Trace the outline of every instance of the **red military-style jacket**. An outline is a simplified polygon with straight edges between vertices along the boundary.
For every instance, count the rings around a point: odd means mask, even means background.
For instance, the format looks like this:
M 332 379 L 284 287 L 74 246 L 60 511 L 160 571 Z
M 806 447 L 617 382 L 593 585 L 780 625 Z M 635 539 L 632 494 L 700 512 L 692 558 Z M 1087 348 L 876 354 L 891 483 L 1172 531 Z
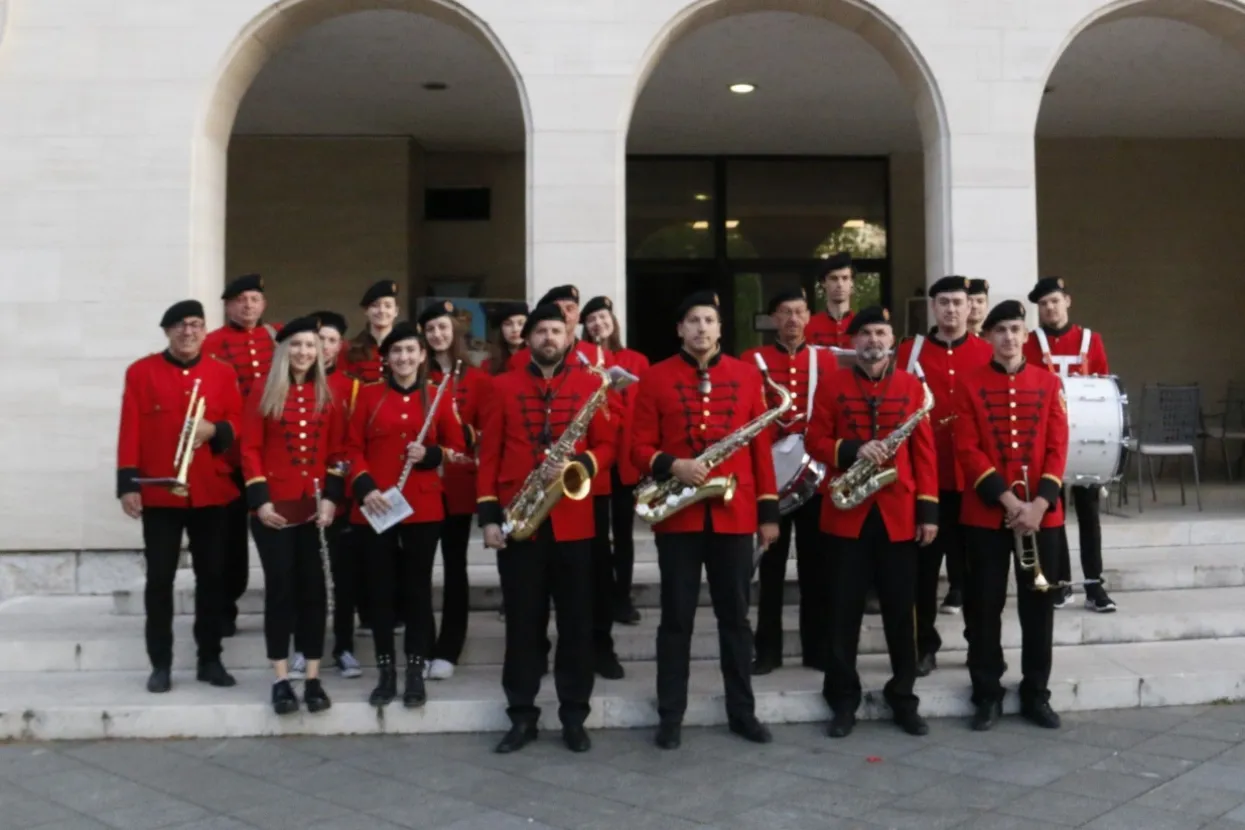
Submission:
M 924 398 L 923 384 L 916 376 L 902 370 L 891 370 L 875 381 L 858 367 L 840 369 L 817 393 L 812 421 L 805 434 L 805 449 L 809 456 L 827 465 L 827 482 L 847 470 L 856 461 L 859 448 L 868 441 L 885 438 L 920 408 Z M 938 514 L 937 460 L 928 414 L 899 448 L 889 464 L 898 471 L 898 479 L 855 508 L 840 511 L 829 498 L 823 500 L 820 527 L 825 533 L 844 538 L 858 538 L 870 510 L 877 504 L 891 542 L 915 540 L 917 524 L 937 524 Z
M 354 341 L 350 341 L 344 344 L 338 360 L 338 366 L 339 370 L 366 383 L 375 383 L 382 380 L 384 363 L 377 345 L 373 343 L 367 346 L 368 358 L 360 360 L 351 360 L 350 353 L 355 347 Z
M 806 341 L 812 345 L 824 347 L 835 347 L 845 349 L 851 349 L 851 337 L 846 333 L 855 313 L 849 309 L 838 321 L 825 311 L 814 314 L 807 325 L 804 334 Z
M 964 476 L 959 468 L 955 448 L 953 427 L 954 415 L 953 393 L 972 371 L 988 364 L 994 351 L 989 343 L 972 333 L 950 342 L 939 339 L 936 327 L 924 337 L 917 361 L 936 400 L 931 416 L 938 461 L 939 490 L 959 492 L 965 488 Z M 912 357 L 915 346 L 915 337 L 904 340 L 898 347 L 895 360 L 896 366 L 910 372 L 914 371 Z
M 346 374 L 334 366 L 327 369 L 326 381 L 334 401 L 342 411 L 342 416 L 347 427 L 360 393 L 367 385 L 361 381 Z M 341 504 L 347 507 L 350 503 L 350 495 L 343 490 L 344 494 Z M 343 471 L 348 474 L 349 470 Z
M 1042 496 L 1052 505 L 1043 518 L 1042 527 L 1060 527 L 1064 520 L 1060 497 L 1068 450 L 1068 421 L 1062 382 L 1055 374 L 1025 361 L 1014 374 L 994 361 L 970 373 L 954 395 L 954 434 L 960 467 L 971 486 L 964 489 L 961 511 L 961 524 L 995 530 L 1003 527 L 1004 511 L 998 499 L 1015 482 L 1027 480 L 1031 497 Z
M 479 525 L 502 524 L 504 508 L 515 496 L 530 472 L 545 460 L 546 450 L 555 444 L 568 425 L 601 384 L 596 375 L 577 370 L 564 363 L 547 379 L 535 364 L 493 377 L 490 389 L 484 400 L 480 421 L 477 485 Z M 585 465 L 590 477 L 613 463 L 615 430 L 608 404 L 599 408 L 591 419 L 587 433 L 576 446 L 574 459 Z M 578 541 L 593 538 L 595 528 L 593 499 L 574 501 L 563 497 L 549 515 L 555 542 Z
M 632 426 L 632 461 L 642 472 L 661 482 L 670 478 L 673 461 L 698 457 L 710 446 L 766 411 L 761 375 L 757 367 L 716 351 L 704 367 L 684 350 L 650 367 L 638 385 Z M 717 498 L 685 509 L 654 525 L 655 533 L 711 532 L 725 534 L 749 534 L 756 531 L 759 524 L 779 521 L 776 483 L 769 430 L 765 431 L 708 472 L 710 477 L 735 475 L 738 487 L 729 503 Z M 708 390 L 701 384 L 707 378 Z
M 139 492 L 145 507 L 199 507 L 227 505 L 240 495 L 230 476 L 231 467 L 224 454 L 234 443 L 241 417 L 242 403 L 233 369 L 221 361 L 201 356 L 182 364 L 167 351 L 147 356 L 131 364 L 126 371 L 117 450 L 117 496 Z M 137 484 L 136 478 L 171 478 L 175 476 L 174 459 L 196 381 L 200 381 L 198 393 L 204 400 L 204 420 L 216 425 L 216 436 L 193 452 L 187 475 L 188 495 L 183 498 L 160 486 Z
M 1080 363 L 1069 366 L 1068 375 L 1109 375 L 1107 356 L 1102 338 L 1097 332 L 1091 331 L 1087 351 L 1082 355 L 1082 346 L 1084 329 L 1080 326 L 1070 324 L 1062 329 L 1042 329 L 1049 344 L 1051 356 L 1073 356 L 1081 358 Z M 1058 373 L 1060 368 L 1042 352 L 1038 331 L 1031 332 L 1024 348 L 1024 357 L 1027 362 L 1035 367 L 1043 366 Z
M 267 502 L 296 502 L 313 498 L 317 480 L 323 497 L 340 503 L 344 497 L 344 481 L 343 477 L 345 416 L 343 408 L 332 398 L 322 407 L 317 407 L 315 382 L 295 383 L 291 381 L 282 414 L 276 419 L 260 414 L 259 404 L 264 392 L 264 385 L 256 385 L 245 403 L 242 420 L 241 461 L 249 507 L 254 511 Z
M 622 413 L 619 425 L 618 450 L 616 462 L 620 481 L 624 486 L 633 486 L 639 482 L 640 470 L 633 462 L 632 456 L 633 438 L 631 426 L 634 420 L 634 410 L 638 384 L 633 383 L 620 392 Z M 622 348 L 613 354 L 618 366 L 640 379 L 650 367 L 650 360 L 640 352 L 627 348 Z
M 810 347 L 808 341 L 803 341 L 793 351 L 789 351 L 780 343 L 749 349 L 741 356 L 741 360 L 750 365 L 755 365 L 754 355 L 759 353 L 766 363 L 774 381 L 788 389 L 793 397 L 792 407 L 784 417 L 774 425 L 771 436 L 774 441 L 791 434 L 802 434 L 806 431 L 809 419 L 811 375 L 811 368 L 816 360 L 818 386 L 829 380 L 829 376 L 838 370 L 837 362 L 829 351 Z M 766 384 L 765 391 L 768 404 L 771 408 L 780 405 L 779 395 Z
M 239 388 L 244 401 L 248 398 L 254 386 L 262 386 L 272 363 L 276 336 L 282 325 L 262 323 L 251 329 L 247 329 L 230 322 L 207 334 L 203 346 L 205 356 L 217 358 L 229 365 L 235 370 Z
M 386 382 L 365 387 L 350 419 L 347 433 L 345 454 L 349 469 L 349 489 L 355 503 L 350 517 L 353 524 L 368 524 L 359 505 L 368 494 L 377 489 L 386 490 L 396 485 L 406 462 L 407 446 L 418 437 L 435 396 L 435 390 L 428 387 L 404 389 L 392 379 Z M 445 518 L 442 480 L 436 469 L 444 462 L 445 450 L 464 452 L 466 448 L 462 427 L 448 393 L 438 405 L 424 442 L 427 452 L 424 459 L 413 467 L 401 493 L 414 511 L 402 524 L 438 522 Z
M 474 451 L 481 406 L 490 389 L 490 377 L 485 371 L 473 366 L 465 366 L 458 377 L 452 380 L 443 399 L 457 415 L 465 444 L 464 450 Z M 453 462 L 445 460 L 442 481 L 448 515 L 473 515 L 476 510 L 476 463 L 474 459 L 468 462 Z M 428 381 L 430 385 L 429 394 L 435 396 L 437 388 L 445 376 L 440 366 L 434 363 Z

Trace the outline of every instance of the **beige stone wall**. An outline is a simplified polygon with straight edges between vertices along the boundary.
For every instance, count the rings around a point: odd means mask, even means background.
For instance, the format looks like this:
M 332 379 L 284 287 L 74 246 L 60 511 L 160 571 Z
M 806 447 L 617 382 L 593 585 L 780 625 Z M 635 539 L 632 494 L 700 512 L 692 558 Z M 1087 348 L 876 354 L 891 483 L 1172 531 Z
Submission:
M 926 285 L 927 258 L 925 226 L 925 182 L 924 159 L 921 153 L 892 154 L 890 161 L 890 223 L 888 243 L 891 258 L 892 280 L 892 309 L 903 326 L 905 319 L 903 315 L 907 300 Z

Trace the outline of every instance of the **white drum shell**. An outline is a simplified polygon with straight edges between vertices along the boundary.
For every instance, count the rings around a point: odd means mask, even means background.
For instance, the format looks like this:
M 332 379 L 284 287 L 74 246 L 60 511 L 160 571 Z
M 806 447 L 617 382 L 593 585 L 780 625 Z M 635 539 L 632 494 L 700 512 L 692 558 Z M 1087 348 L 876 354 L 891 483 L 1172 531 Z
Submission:
M 1119 479 L 1123 472 L 1124 449 L 1130 436 L 1126 398 L 1115 376 L 1070 376 L 1062 378 L 1066 400 L 1069 429 L 1068 459 L 1063 481 L 1070 485 L 1107 485 Z

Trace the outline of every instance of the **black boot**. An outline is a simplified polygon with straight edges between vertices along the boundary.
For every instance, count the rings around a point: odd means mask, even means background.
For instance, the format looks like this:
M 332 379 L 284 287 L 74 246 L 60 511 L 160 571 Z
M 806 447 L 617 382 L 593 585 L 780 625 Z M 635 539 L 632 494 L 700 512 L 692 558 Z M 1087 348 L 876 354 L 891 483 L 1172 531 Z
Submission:
M 423 706 L 427 700 L 424 677 L 425 662 L 422 657 L 408 655 L 405 676 L 405 687 L 403 695 L 403 705 L 407 708 L 418 708 Z
M 538 730 L 536 724 L 532 722 L 516 722 L 497 745 L 494 751 L 499 754 L 509 754 L 520 750 L 530 743 L 536 740 L 538 736 Z
M 764 744 L 772 742 L 772 736 L 768 728 L 753 715 L 744 715 L 744 716 L 728 718 L 728 727 L 730 731 L 752 742 Z
M 318 678 L 313 678 L 305 681 L 303 698 L 309 712 L 313 714 L 331 709 L 331 701 Z
M 762 654 L 758 653 L 754 659 L 751 668 L 751 674 L 754 676 L 763 676 L 769 674 L 782 665 L 782 657 L 769 654 Z
M 1061 725 L 1061 720 L 1058 714 L 1054 712 L 1048 702 L 1022 702 L 1021 709 L 1022 717 L 1038 726 L 1048 729 L 1058 729 Z
M 831 720 L 827 728 L 827 733 L 830 738 L 841 738 L 846 737 L 851 734 L 856 724 L 856 718 L 854 713 L 844 712 L 833 712 Z
M 391 656 L 383 655 L 377 657 L 378 673 L 378 682 L 369 698 L 369 704 L 376 707 L 382 707 L 393 701 L 396 696 L 396 673 Z
M 616 654 L 611 652 L 598 652 L 594 658 L 594 664 L 595 672 L 604 679 L 615 680 L 625 678 L 625 672 Z
M 918 661 L 916 672 L 918 677 L 923 677 L 928 676 L 931 672 L 937 668 L 937 664 L 936 655 L 931 653 L 921 657 Z
M 274 711 L 277 715 L 291 714 L 299 710 L 299 701 L 289 680 L 283 679 L 274 683 L 272 689 L 272 704 Z
M 197 681 L 204 682 L 216 687 L 231 687 L 236 685 L 236 679 L 227 672 L 219 658 L 200 662 L 197 671 Z
M 929 730 L 927 722 L 915 709 L 901 709 L 893 712 L 893 720 L 905 733 L 915 736 L 923 736 L 928 734 Z
M 977 706 L 971 722 L 971 729 L 974 731 L 989 731 L 997 723 L 1000 708 L 998 702 L 994 701 L 988 701 Z
M 165 667 L 155 667 L 152 671 L 147 682 L 147 690 L 151 693 L 168 693 L 171 689 L 171 673 L 169 668 Z
M 659 725 L 655 741 L 658 747 L 662 749 L 669 750 L 677 749 L 681 744 L 681 722 L 674 720 L 662 720 Z

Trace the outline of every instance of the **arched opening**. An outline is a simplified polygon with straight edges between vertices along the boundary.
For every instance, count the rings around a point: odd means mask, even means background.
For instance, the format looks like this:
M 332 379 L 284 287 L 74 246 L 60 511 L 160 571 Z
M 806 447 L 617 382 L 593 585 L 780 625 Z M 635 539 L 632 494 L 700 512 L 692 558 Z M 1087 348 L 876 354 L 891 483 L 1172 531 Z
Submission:
M 901 310 L 904 299 L 923 289 L 927 273 L 944 273 L 949 250 L 944 114 L 931 75 L 901 30 L 877 11 L 843 0 L 814 4 L 785 0 L 708 0 L 694 5 L 667 26 L 647 55 L 629 118 L 626 211 L 628 305 L 647 312 L 628 316 L 630 345 L 657 357 L 672 351 L 670 315 L 681 296 L 698 288 L 713 288 L 724 301 L 724 346 L 736 353 L 767 338 L 766 298 L 785 287 L 802 284 L 813 298 L 816 261 L 840 249 L 852 250 L 859 262 L 857 304 L 884 302 Z
M 1228 381 L 1241 379 L 1238 356 L 1245 350 L 1245 329 L 1239 318 L 1245 303 L 1245 240 L 1238 221 L 1245 208 L 1239 173 L 1245 166 L 1245 12 L 1235 3 L 1148 0 L 1109 6 L 1074 30 L 1048 77 L 1036 127 L 1038 243 L 1040 272 L 1065 277 L 1073 298 L 1072 321 L 1102 333 L 1112 368 L 1136 400 L 1144 383 L 1199 384 L 1206 411 L 1222 410 Z
M 484 336 L 486 300 L 525 297 L 528 261 L 528 107 L 513 65 L 484 23 L 453 4 L 436 0 L 306 0 L 275 5 L 250 25 L 230 49 L 202 121 L 195 149 L 191 270 L 197 294 L 213 297 L 225 276 L 258 271 L 265 276 L 270 318 L 279 319 L 325 307 L 347 313 L 353 328 L 363 323 L 357 300 L 366 286 L 377 279 L 395 279 L 403 288 L 399 305 L 413 317 L 430 295 L 472 299 L 471 335 Z

